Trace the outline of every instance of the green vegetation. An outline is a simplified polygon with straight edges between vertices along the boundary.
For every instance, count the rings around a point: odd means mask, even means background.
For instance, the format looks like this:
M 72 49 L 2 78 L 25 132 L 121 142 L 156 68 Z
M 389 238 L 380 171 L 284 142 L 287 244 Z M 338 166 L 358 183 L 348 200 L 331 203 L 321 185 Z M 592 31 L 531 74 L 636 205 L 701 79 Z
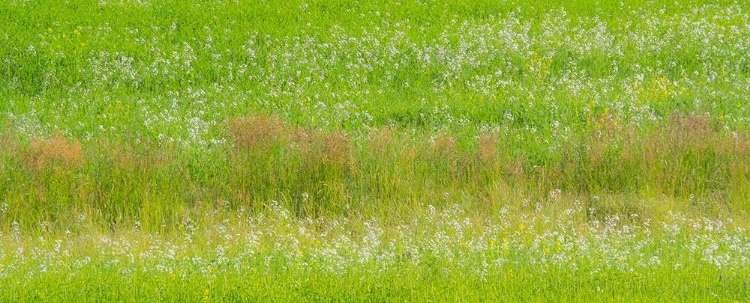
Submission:
M 528 301 L 750 301 L 750 235 L 747 231 L 750 213 L 750 3 L 700 0 L 656 1 L 411 1 L 407 2 L 251 1 L 72 1 L 62 6 L 54 1 L 11 1 L 0 3 L 0 171 L 0 301 L 242 301 L 265 300 L 292 301 Z

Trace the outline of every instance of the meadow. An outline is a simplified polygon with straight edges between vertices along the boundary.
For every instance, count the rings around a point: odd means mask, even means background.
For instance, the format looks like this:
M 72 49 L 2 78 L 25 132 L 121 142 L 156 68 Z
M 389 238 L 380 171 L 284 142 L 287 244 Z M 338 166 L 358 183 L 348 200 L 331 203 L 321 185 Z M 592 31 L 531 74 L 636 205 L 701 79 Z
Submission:
M 750 302 L 750 75 L 750 5 L 740 1 L 679 0 L 666 3 L 639 0 L 505 1 L 166 1 L 116 0 L 84 1 L 13 0 L 0 3 L 0 236 L 0 301 L 653 301 Z

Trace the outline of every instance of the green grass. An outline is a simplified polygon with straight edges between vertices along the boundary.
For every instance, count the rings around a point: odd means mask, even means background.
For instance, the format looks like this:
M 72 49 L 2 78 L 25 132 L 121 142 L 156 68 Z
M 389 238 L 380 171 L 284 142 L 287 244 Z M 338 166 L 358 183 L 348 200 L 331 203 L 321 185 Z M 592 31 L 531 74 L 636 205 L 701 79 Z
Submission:
M 406 267 L 373 274 L 368 268 L 354 268 L 342 275 L 323 274 L 316 268 L 286 268 L 277 272 L 258 274 L 232 272 L 208 277 L 195 274 L 173 279 L 167 274 L 136 274 L 123 276 L 118 270 L 84 269 L 75 277 L 63 282 L 53 275 L 42 275 L 29 284 L 7 290 L 5 299 L 22 302 L 26 300 L 63 301 L 183 301 L 194 302 L 210 300 L 215 301 L 259 300 L 266 301 L 397 301 L 401 300 L 422 301 L 438 300 L 443 301 L 518 300 L 549 301 L 557 300 L 582 302 L 594 300 L 651 301 L 655 299 L 678 300 L 696 300 L 706 302 L 732 302 L 738 298 L 747 299 L 748 288 L 743 285 L 742 276 L 726 276 L 727 281 L 718 282 L 718 273 L 710 272 L 710 277 L 696 280 L 694 271 L 687 269 L 665 274 L 669 269 L 658 268 L 644 273 L 648 278 L 638 274 L 604 275 L 591 277 L 572 275 L 566 270 L 547 271 L 543 274 L 518 274 L 511 277 L 494 275 L 481 280 L 475 276 L 463 277 L 466 273 L 444 274 L 422 267 L 414 269 Z M 663 279 L 681 286 L 665 289 L 658 286 Z M 536 268 L 514 267 L 515 271 L 536 271 Z M 93 282 L 86 276 L 95 276 L 100 280 Z M 106 268 L 106 264 L 92 264 L 98 266 Z M 347 285 L 341 289 L 334 285 Z
M 82 233 L 28 234 L 13 232 L 3 237 L 0 298 L 11 301 L 205 301 L 267 300 L 276 301 L 403 301 L 552 300 L 575 301 L 650 301 L 656 298 L 672 301 L 744 301 L 750 298 L 746 260 L 749 244 L 746 232 L 728 221 L 696 219 L 673 215 L 658 223 L 636 217 L 612 217 L 604 221 L 586 219 L 586 211 L 571 209 L 552 215 L 501 211 L 490 217 L 457 206 L 436 209 L 430 206 L 419 212 L 412 212 L 411 220 L 397 224 L 393 220 L 334 218 L 301 221 L 277 205 L 270 205 L 262 214 L 240 214 L 222 211 L 223 215 L 208 214 L 182 225 L 182 234 L 161 235 L 144 233 L 133 227 L 113 233 L 82 225 Z
M 513 1 L 270 1 L 73 1 L 62 6 L 53 1 L 7 1 L 0 4 L 0 251 L 0 301 L 243 301 L 264 300 L 287 301 L 748 301 L 748 222 L 750 207 L 750 31 L 749 3 L 732 1 L 681 0 L 664 3 L 637 0 Z

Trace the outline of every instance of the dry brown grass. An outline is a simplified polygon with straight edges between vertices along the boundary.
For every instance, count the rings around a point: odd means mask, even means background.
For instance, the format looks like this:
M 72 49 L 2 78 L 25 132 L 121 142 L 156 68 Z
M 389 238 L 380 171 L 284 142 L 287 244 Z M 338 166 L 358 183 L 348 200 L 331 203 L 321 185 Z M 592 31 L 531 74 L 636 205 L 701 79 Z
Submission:
M 336 131 L 334 132 L 323 136 L 322 140 L 323 144 L 322 157 L 323 163 L 337 167 L 352 169 L 354 165 L 354 159 L 352 153 L 352 144 L 342 131 Z
M 252 149 L 267 150 L 272 147 L 277 143 L 284 139 L 287 134 L 283 124 L 277 116 L 254 116 L 249 117 L 244 117 L 232 120 L 228 122 L 228 129 L 231 134 L 235 148 L 240 149 Z
M 229 156 L 243 163 L 245 161 L 258 161 L 257 156 L 263 157 L 264 164 L 254 162 L 252 166 L 262 171 L 254 171 L 252 175 L 259 176 L 274 186 L 279 185 L 290 174 L 301 175 L 305 178 L 324 175 L 329 168 L 335 176 L 342 172 L 352 172 L 356 163 L 353 153 L 353 145 L 351 141 L 343 131 L 336 131 L 328 133 L 286 125 L 284 125 L 277 116 L 252 116 L 235 119 L 228 122 L 228 128 L 234 147 Z M 278 152 L 270 152 L 278 149 Z
M 296 127 L 289 130 L 288 143 L 288 147 L 301 153 L 306 153 L 310 151 L 311 145 L 311 137 L 308 132 L 301 128 Z
M 677 113 L 673 113 L 670 118 L 668 123 L 662 131 L 667 142 L 664 142 L 675 151 L 690 149 L 704 150 L 708 147 L 712 147 L 713 143 L 719 138 L 719 131 L 711 127 L 711 122 L 708 116 L 702 115 L 690 114 L 686 115 Z
M 58 166 L 66 168 L 72 168 L 78 166 L 82 161 L 82 147 L 80 141 L 73 139 L 68 139 L 62 136 L 59 132 L 55 132 L 51 136 L 40 138 L 35 138 L 31 140 L 28 151 L 24 159 L 27 166 L 35 170 L 40 171 L 51 166 Z
M 477 139 L 477 155 L 483 165 L 490 167 L 496 167 L 499 162 L 499 155 L 498 148 L 499 138 L 497 134 L 493 133 L 486 133 L 480 135 Z
M 506 162 L 501 165 L 503 173 L 510 176 L 510 178 L 517 180 L 523 180 L 527 178 L 526 167 L 527 166 L 526 161 L 523 157 L 519 157 L 511 161 Z
M 76 201 L 77 205 L 89 205 L 106 220 L 139 214 L 141 205 L 160 206 L 149 201 L 165 200 L 161 211 L 180 211 L 182 202 L 196 212 L 211 208 L 224 209 L 230 206 L 260 209 L 267 200 L 287 201 L 297 212 L 312 213 L 322 210 L 341 211 L 341 205 L 363 201 L 390 201 L 402 198 L 411 201 L 441 196 L 444 192 L 459 193 L 464 197 L 480 197 L 492 205 L 516 201 L 519 196 L 557 203 L 561 194 L 585 201 L 586 197 L 614 195 L 619 202 L 634 198 L 666 197 L 682 199 L 692 207 L 709 207 L 686 197 L 710 199 L 731 210 L 736 201 L 747 201 L 750 176 L 750 131 L 727 132 L 711 119 L 702 115 L 674 114 L 655 124 L 644 127 L 630 125 L 619 128 L 611 122 L 561 143 L 565 151 L 547 158 L 534 153 L 533 146 L 514 146 L 522 143 L 495 133 L 480 133 L 470 150 L 452 134 L 437 135 L 384 128 L 372 130 L 367 137 L 355 139 L 343 131 L 326 132 L 284 124 L 276 117 L 262 116 L 241 118 L 227 122 L 227 153 L 217 154 L 207 166 L 175 147 L 146 141 L 136 144 L 125 139 L 85 143 L 85 154 L 80 142 L 57 133 L 29 140 L 12 129 L 0 129 L 0 160 L 8 159 L 0 167 L 11 173 L 22 172 L 29 182 L 12 184 L 11 190 L 20 192 L 9 199 L 43 201 Z M 639 204 L 622 204 L 604 200 L 589 203 L 601 214 L 643 214 L 651 210 Z
M 656 127 L 653 131 L 634 138 L 627 138 L 624 142 L 622 151 L 624 160 L 631 159 L 646 163 L 652 163 L 666 159 L 675 159 L 689 152 L 706 152 L 713 151 L 722 152 L 717 148 L 723 140 L 721 131 L 712 127 L 709 117 L 701 115 L 673 113 L 668 119 Z

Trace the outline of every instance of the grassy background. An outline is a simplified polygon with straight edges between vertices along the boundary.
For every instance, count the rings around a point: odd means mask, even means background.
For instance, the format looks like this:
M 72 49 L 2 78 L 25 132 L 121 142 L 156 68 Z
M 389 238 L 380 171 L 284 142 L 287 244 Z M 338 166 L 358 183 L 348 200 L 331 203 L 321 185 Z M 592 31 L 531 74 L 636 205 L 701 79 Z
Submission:
M 241 300 L 263 298 L 314 300 L 330 297 L 353 301 L 368 295 L 374 301 L 488 298 L 518 300 L 516 296 L 588 301 L 607 296 L 615 300 L 646 300 L 660 296 L 688 300 L 747 300 L 747 271 L 727 271 L 718 259 L 746 268 L 747 219 L 750 208 L 750 30 L 749 3 L 729 1 L 533 1 L 284 1 L 101 1 L 5 1 L 0 6 L 0 200 L 0 255 L 0 286 L 7 300 L 106 300 L 136 285 L 152 300 Z M 311 220 L 345 218 L 360 225 L 377 219 L 386 235 L 398 232 L 415 218 L 455 205 L 473 212 L 467 220 L 502 222 L 527 230 L 515 252 L 532 254 L 483 276 L 467 267 L 494 261 L 501 244 L 482 250 L 468 249 L 456 230 L 412 236 L 417 243 L 394 246 L 416 250 L 417 265 L 350 264 L 343 274 L 326 270 L 328 257 L 291 262 L 292 268 L 259 267 L 263 276 L 245 269 L 236 271 L 202 263 L 194 268 L 218 270 L 213 278 L 192 273 L 188 258 L 165 265 L 171 254 L 162 252 L 154 263 L 135 261 L 111 265 L 117 254 L 74 248 L 73 243 L 96 243 L 112 238 L 170 241 L 185 236 L 190 221 L 206 233 L 187 251 L 193 256 L 210 259 L 218 247 L 242 250 L 240 245 L 210 231 L 211 226 L 237 226 L 236 216 L 260 217 L 277 208 L 288 210 L 291 219 L 260 231 L 271 235 L 254 256 L 236 255 L 236 264 L 252 264 L 297 250 L 276 247 L 290 227 Z M 538 264 L 541 251 L 548 225 L 574 210 L 576 228 L 560 232 L 574 239 L 614 232 L 636 261 L 659 257 L 663 262 L 628 270 L 597 269 L 611 251 L 580 249 L 573 257 L 589 269 L 571 272 L 566 266 L 549 270 Z M 697 221 L 675 225 L 683 229 L 719 218 L 732 227 L 718 233 L 661 237 L 643 226 L 667 224 L 677 212 Z M 464 264 L 425 252 L 425 239 L 459 237 L 445 246 L 469 257 Z M 156 265 L 187 270 L 180 280 L 147 272 Z M 428 219 L 411 228 L 443 227 L 454 223 Z M 644 254 L 633 238 L 661 243 Z M 71 267 L 86 256 L 96 258 L 76 275 Z M 69 272 L 68 284 L 50 288 L 59 272 Z M 67 255 L 55 250 L 53 238 L 70 245 Z M 629 218 L 609 229 L 599 225 L 613 218 Z M 114 285 L 111 292 L 92 279 Z M 343 278 L 349 288 L 332 288 Z M 83 282 L 91 288 L 66 290 Z M 394 247 L 379 247 L 384 256 Z M 348 230 L 330 234 L 351 236 Z M 323 251 L 319 243 L 307 248 Z M 54 275 L 41 269 L 58 268 Z M 508 279 L 509 269 L 519 278 Z
M 744 3 L 679 1 L 673 3 L 573 1 L 560 4 L 530 2 L 398 3 L 240 2 L 192 3 L 105 1 L 98 3 L 75 2 L 51 11 L 45 1 L 3 3 L 4 42 L 0 48 L 3 140 L 2 192 L 12 212 L 1 223 L 53 221 L 71 211 L 93 213 L 91 217 L 109 224 L 135 219 L 170 226 L 187 208 L 224 201 L 255 209 L 272 200 L 279 200 L 299 214 L 314 216 L 348 210 L 385 213 L 404 204 L 414 206 L 452 192 L 473 204 L 502 205 L 498 197 L 524 192 L 531 199 L 543 201 L 556 191 L 578 199 L 604 195 L 623 195 L 643 199 L 661 197 L 681 199 L 675 210 L 709 204 L 728 213 L 748 212 L 748 65 L 750 42 Z M 625 202 L 611 211 L 644 213 L 642 207 Z

